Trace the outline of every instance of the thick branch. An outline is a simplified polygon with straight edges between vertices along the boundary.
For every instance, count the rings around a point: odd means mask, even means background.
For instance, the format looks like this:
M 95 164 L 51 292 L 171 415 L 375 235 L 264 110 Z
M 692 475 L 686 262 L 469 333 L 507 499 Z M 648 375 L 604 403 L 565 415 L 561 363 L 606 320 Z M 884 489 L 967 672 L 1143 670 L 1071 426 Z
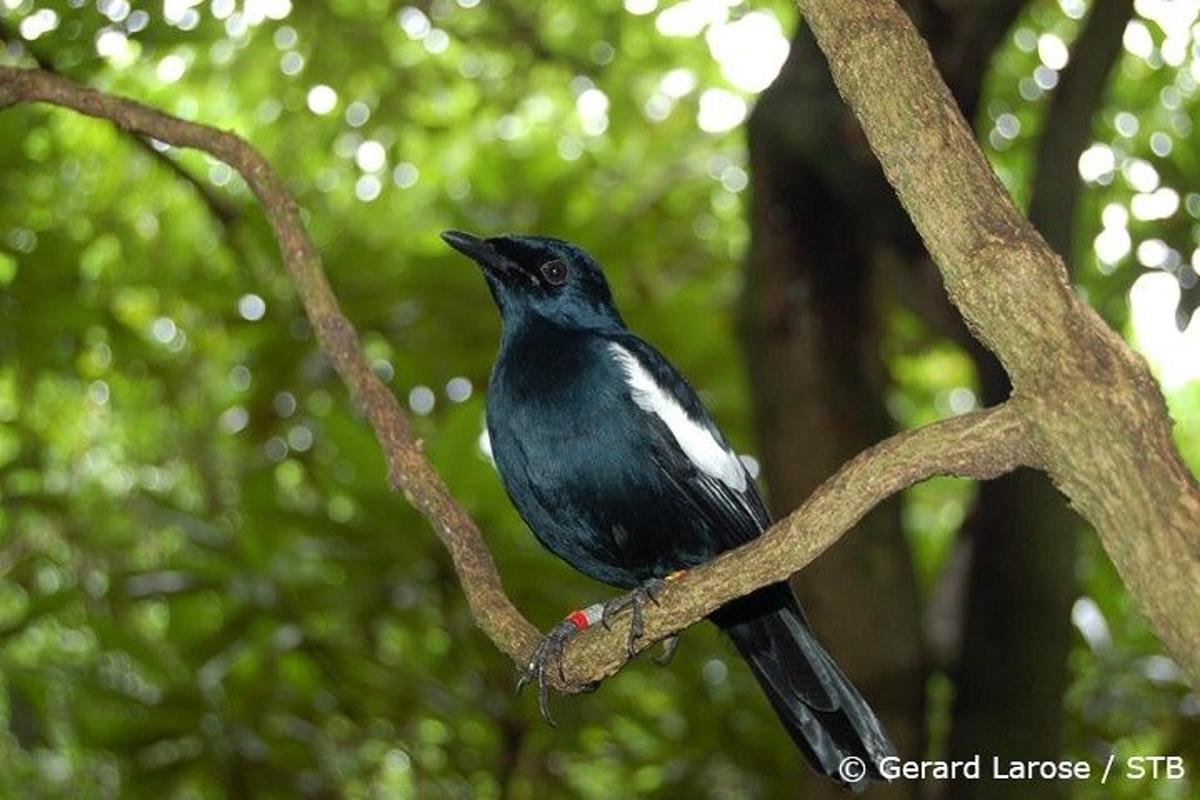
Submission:
M 537 630 L 523 618 L 504 593 L 492 557 L 477 527 L 453 498 L 422 452 L 396 399 L 373 373 L 359 349 L 355 329 L 341 312 L 295 206 L 276 173 L 256 150 L 234 134 L 173 118 L 135 102 L 102 94 L 42 71 L 0 68 L 0 109 L 18 102 L 46 102 L 114 122 L 124 129 L 178 146 L 202 149 L 238 170 L 261 202 L 321 346 L 369 420 L 385 454 L 391 481 L 430 522 L 449 551 L 477 623 L 500 649 L 523 665 L 538 639 Z M 1007 405 L 897 435 L 859 455 L 828 480 L 804 505 L 760 539 L 686 575 L 664 592 L 662 612 L 648 614 L 645 644 L 686 627 L 729 600 L 791 575 L 833 542 L 878 502 L 915 482 L 940 473 L 987 479 L 1029 462 L 1030 455 L 1018 413 Z M 568 651 L 566 689 L 586 685 L 613 673 L 625 662 L 626 629 L 619 625 L 608 631 L 598 627 L 585 632 Z
M 975 335 L 1000 358 L 1010 376 L 1033 447 L 1058 487 L 1096 528 L 1128 588 L 1172 655 L 1196 678 L 1200 678 L 1200 492 L 1174 447 L 1164 403 L 1142 359 L 1070 291 L 1062 262 L 1015 207 L 990 168 L 934 66 L 927 48 L 893 0 L 799 0 L 799 5 L 829 61 L 839 90 L 859 118 L 871 145 L 940 270 L 951 297 Z
M 1063 696 L 1069 681 L 1067 658 L 1073 639 L 1069 612 L 1080 590 L 1075 576 L 1079 521 L 1045 477 L 1026 470 L 980 486 L 977 504 L 962 529 L 972 544 L 961 636 L 961 652 L 953 675 L 956 691 L 948 752 L 952 759 L 987 752 L 1005 761 L 1047 758 L 1062 751 Z M 1131 0 L 1095 0 L 1043 119 L 1029 209 L 1030 219 L 1056 251 L 1070 254 L 1081 186 L 1076 161 L 1087 142 L 1133 4 Z M 962 800 L 1025 800 L 1028 788 L 1011 782 L 978 782 L 958 780 L 948 794 Z M 984 404 L 1001 403 L 1010 391 L 1008 377 L 996 359 L 973 342 Z M 1047 784 L 1039 800 L 1058 800 L 1065 796 L 1065 785 Z

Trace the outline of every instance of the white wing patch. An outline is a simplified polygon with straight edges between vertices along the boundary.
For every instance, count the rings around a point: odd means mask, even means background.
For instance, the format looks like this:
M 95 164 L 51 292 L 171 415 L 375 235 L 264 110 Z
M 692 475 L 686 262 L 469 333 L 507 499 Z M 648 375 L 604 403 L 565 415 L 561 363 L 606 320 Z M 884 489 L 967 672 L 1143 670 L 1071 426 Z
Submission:
M 707 427 L 692 418 L 672 395 L 661 387 L 650 373 L 632 353 L 617 343 L 609 343 L 609 347 L 623 370 L 634 401 L 645 412 L 658 416 L 667 427 L 683 452 L 699 470 L 737 492 L 743 492 L 746 487 L 746 474 L 741 462 L 735 454 L 721 443 Z

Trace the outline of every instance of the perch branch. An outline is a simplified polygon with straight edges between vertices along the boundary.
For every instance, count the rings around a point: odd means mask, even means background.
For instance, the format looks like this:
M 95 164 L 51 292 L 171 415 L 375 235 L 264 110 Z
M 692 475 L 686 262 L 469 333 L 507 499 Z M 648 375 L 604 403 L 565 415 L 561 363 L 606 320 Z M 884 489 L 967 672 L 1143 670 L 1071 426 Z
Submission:
M 680 580 L 667 584 L 659 598 L 661 604 L 645 617 L 645 634 L 640 649 L 693 624 L 727 602 L 763 586 L 782 581 L 808 564 L 849 530 L 876 505 L 897 492 L 932 476 L 949 475 L 987 480 L 1033 462 L 1021 418 L 1010 403 L 896 434 L 855 456 L 815 490 L 801 506 L 772 527 L 759 538 L 685 574 Z M 593 627 L 573 641 L 566 661 L 567 684 L 580 685 L 614 674 L 626 660 L 623 646 L 628 632 L 622 625 L 608 631 Z

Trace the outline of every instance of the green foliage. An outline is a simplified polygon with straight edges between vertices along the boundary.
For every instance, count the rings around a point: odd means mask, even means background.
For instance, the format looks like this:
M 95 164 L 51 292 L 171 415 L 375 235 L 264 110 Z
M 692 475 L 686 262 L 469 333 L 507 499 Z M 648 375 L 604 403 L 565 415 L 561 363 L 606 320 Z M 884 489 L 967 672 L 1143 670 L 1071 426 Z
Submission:
M 1184 327 L 1200 299 L 1200 194 L 1195 190 L 1200 158 L 1194 120 L 1200 118 L 1200 74 L 1189 28 L 1195 21 L 1179 4 L 1141 4 L 1124 36 L 1124 47 L 1107 84 L 1104 102 L 1094 121 L 1089 147 L 1078 167 L 1086 187 L 1076 231 L 1075 251 L 1069 255 L 1074 280 L 1091 304 L 1113 323 L 1120 325 L 1128 314 L 1127 292 L 1132 284 L 1148 270 L 1173 275 L 1182 294 L 1179 304 L 1180 328 Z M 1072 44 L 1090 5 L 1080 0 L 1030 2 L 1013 30 L 1010 44 L 998 51 L 988 76 L 984 114 L 978 125 L 981 141 L 1001 178 L 1020 204 L 1027 204 L 1037 145 L 1059 74 L 1045 65 L 1063 44 Z
M 0 128 L 0 757 L 0 795 L 51 797 L 445 797 L 784 796 L 804 768 L 734 653 L 709 629 L 691 631 L 669 670 L 638 663 L 591 695 L 556 701 L 557 730 L 541 724 L 531 697 L 513 698 L 513 667 L 476 631 L 446 558 L 424 522 L 387 488 L 378 447 L 315 346 L 260 212 L 237 175 L 200 153 L 165 153 L 217 200 L 214 206 L 149 147 L 103 123 L 45 107 L 5 110 Z M 753 451 L 733 315 L 746 230 L 746 166 L 739 132 L 707 133 L 696 125 L 702 91 L 715 86 L 736 94 L 701 36 L 662 36 L 652 14 L 630 14 L 618 4 L 432 3 L 406 8 L 382 0 L 172 4 L 173 23 L 160 5 L 57 3 L 57 27 L 5 51 L 0 60 L 27 65 L 32 53 L 71 78 L 245 135 L 279 168 L 303 208 L 336 290 L 378 371 L 410 406 L 431 458 L 485 530 L 513 598 L 541 625 L 611 593 L 544 554 L 513 513 L 480 446 L 485 383 L 499 328 L 481 279 L 436 237 L 445 228 L 550 232 L 588 246 L 606 265 L 627 318 L 689 374 L 739 449 Z M 1166 707 L 1184 702 L 1178 682 L 1150 682 L 1143 666 L 1158 651 L 1101 554 L 1092 551 L 1086 587 L 1114 629 L 1112 653 L 1076 648 L 1075 743 L 1121 738 L 1122 747 L 1170 748 L 1196 723 Z M 888 402 L 899 425 L 916 425 L 970 406 L 977 392 L 968 357 L 898 312 L 885 354 L 896 387 Z M 966 483 L 933 481 L 908 493 L 905 519 L 926 589 L 936 581 L 974 490 Z M 1145 120 L 1175 70 L 1126 66 L 1113 96 Z M 1122 261 L 1110 276 L 1090 264 L 1077 279 L 1109 311 L 1122 305 L 1135 271 Z M 1020 43 L 1006 45 L 993 68 L 992 110 L 1034 66 Z M 1196 384 L 1171 397 L 1190 464 L 1200 463 Z M 1197 174 L 1193 143 L 1178 137 L 1163 177 L 1180 187 Z M 1023 139 L 992 156 L 1013 187 L 1021 186 L 1030 158 Z M 1094 231 L 1102 207 L 1127 188 L 1117 181 L 1088 190 L 1084 229 Z M 1038 2 L 1021 29 L 1073 31 L 1053 4 Z M 25 35 L 34 2 L 3 3 L 4 28 Z M 795 21 L 789 3 L 763 3 L 788 30 Z M 1161 237 L 1196 236 L 1180 213 Z M 1019 110 L 1033 131 L 1041 105 Z M 1121 147 L 1149 147 L 1147 134 Z

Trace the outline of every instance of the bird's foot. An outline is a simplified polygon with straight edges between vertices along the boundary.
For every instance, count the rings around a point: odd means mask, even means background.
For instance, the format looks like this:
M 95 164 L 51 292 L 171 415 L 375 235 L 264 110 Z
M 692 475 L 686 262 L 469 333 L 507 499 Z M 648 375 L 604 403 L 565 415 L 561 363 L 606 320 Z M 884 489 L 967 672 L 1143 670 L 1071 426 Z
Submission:
M 602 618 L 603 608 L 599 603 L 586 609 L 573 612 L 552 628 L 538 645 L 518 680 L 516 688 L 518 694 L 528 683 L 537 680 L 539 708 L 544 719 L 551 725 L 555 725 L 549 709 L 549 686 L 547 680 L 547 669 L 552 666 L 557 669 L 560 684 L 565 684 L 566 680 L 563 665 L 563 657 L 566 645 L 573 636 Z
M 566 644 L 579 632 L 599 622 L 609 629 L 612 617 L 626 609 L 632 609 L 631 627 L 627 646 L 630 659 L 636 654 L 636 643 L 644 634 L 643 608 L 649 602 L 658 603 L 657 596 L 663 587 L 683 575 L 685 571 L 681 570 L 672 573 L 661 579 L 652 579 L 636 589 L 605 604 L 595 604 L 585 609 L 572 612 L 550 630 L 538 644 L 518 680 L 516 690 L 519 694 L 528 683 L 537 681 L 540 712 L 549 724 L 556 725 L 549 710 L 549 684 L 547 680 L 547 669 L 557 668 L 560 686 L 566 683 L 563 661 Z M 664 639 L 664 652 L 654 660 L 660 664 L 667 664 L 678 645 L 678 637 L 673 635 Z M 586 691 L 596 684 L 579 690 Z
M 627 646 L 629 658 L 636 656 L 636 643 L 644 634 L 644 608 L 648 603 L 658 604 L 658 596 L 666 585 L 683 575 L 685 571 L 681 570 L 672 573 L 664 578 L 653 578 L 624 595 L 615 598 L 604 605 L 601 622 L 607 628 L 611 627 L 611 621 L 617 614 L 629 608 L 632 616 Z
M 644 635 L 644 607 L 650 603 L 658 604 L 657 597 L 664 584 L 664 580 L 655 578 L 648 581 L 624 595 L 615 598 L 604 605 L 601 621 L 605 628 L 610 628 L 612 620 L 620 613 L 628 609 L 632 616 L 627 643 L 628 657 L 633 658 L 636 653 L 636 643 Z

